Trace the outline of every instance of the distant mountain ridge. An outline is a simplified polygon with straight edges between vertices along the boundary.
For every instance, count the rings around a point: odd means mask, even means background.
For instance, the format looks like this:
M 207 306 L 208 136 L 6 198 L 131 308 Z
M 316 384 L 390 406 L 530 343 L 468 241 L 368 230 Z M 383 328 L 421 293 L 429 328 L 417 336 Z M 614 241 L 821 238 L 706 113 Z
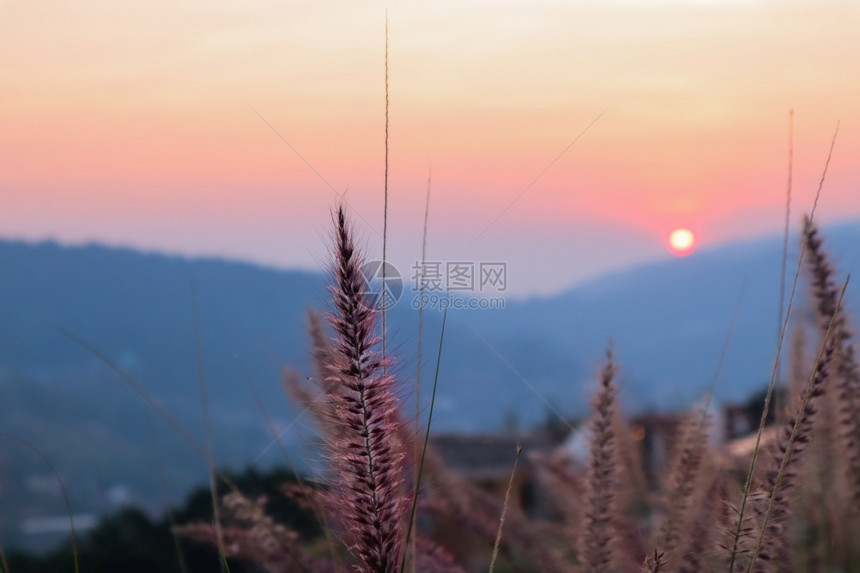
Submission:
M 175 500 L 190 487 L 205 480 L 206 464 L 198 454 L 204 442 L 196 338 L 199 334 L 204 377 L 208 384 L 216 458 L 218 464 L 239 467 L 251 462 L 272 441 L 256 400 L 265 405 L 275 424 L 282 429 L 298 412 L 289 412 L 279 382 L 281 367 L 291 363 L 306 371 L 307 353 L 303 335 L 305 308 L 322 302 L 325 287 L 322 275 L 303 272 L 275 272 L 250 265 L 155 255 L 95 246 L 61 247 L 55 244 L 0 243 L 0 428 L 38 446 L 66 478 L 75 506 L 96 513 L 110 506 L 109 491 L 128 491 L 131 499 L 153 508 L 165 495 Z M 48 472 L 39 457 L 7 440 L 0 445 L 0 483 L 7 522 L 15 516 L 13 505 L 29 512 L 62 512 L 61 498 L 28 491 L 26 485 Z M 190 447 L 152 408 L 95 355 L 65 335 L 64 330 L 87 341 L 135 379 L 195 444 Z M 264 464 L 277 461 L 278 448 L 269 448 Z M 294 431 L 282 437 L 294 449 L 299 438 Z M 17 534 L 3 530 L 6 539 L 13 544 Z
M 96 246 L 78 247 L 0 241 L 0 428 L 37 444 L 62 472 L 77 503 L 86 511 L 102 511 L 111 504 L 108 493 L 121 486 L 133 498 L 153 507 L 161 497 L 159 482 L 166 481 L 170 498 L 205 478 L 205 464 L 117 374 L 90 352 L 61 333 L 64 329 L 86 340 L 135 378 L 198 445 L 203 443 L 197 344 L 210 399 L 217 463 L 236 467 L 255 460 L 268 464 L 279 460 L 260 403 L 299 465 L 312 462 L 312 454 L 298 446 L 310 436 L 307 420 L 286 403 L 278 380 L 286 364 L 309 373 L 305 309 L 327 305 L 324 273 L 277 271 L 243 263 L 162 256 Z M 611 337 L 621 367 L 622 396 L 628 409 L 671 409 L 688 405 L 711 383 L 730 324 L 736 323 L 715 391 L 719 399 L 741 400 L 762 387 L 769 377 L 776 346 L 781 237 L 700 251 L 690 257 L 646 265 L 592 280 L 553 297 L 508 302 L 503 310 L 451 311 L 443 346 L 434 429 L 485 432 L 518 422 L 522 428 L 546 417 L 550 405 L 566 414 L 585 414 L 592 377 Z M 408 292 L 390 312 L 389 331 L 405 400 L 410 401 L 416 366 L 417 317 Z M 20 496 L 30 509 L 57 501 L 27 490 L 28 477 L 46 472 L 39 458 L 6 442 L 0 452 L 0 497 Z M 860 270 L 860 222 L 823 229 L 827 248 L 843 274 Z M 422 393 L 425 416 L 441 325 L 441 313 L 427 310 L 425 320 Z M 793 238 L 789 262 L 789 282 L 796 264 L 798 249 Z M 850 311 L 860 316 L 860 299 L 848 293 Z M 802 309 L 803 281 L 796 306 Z

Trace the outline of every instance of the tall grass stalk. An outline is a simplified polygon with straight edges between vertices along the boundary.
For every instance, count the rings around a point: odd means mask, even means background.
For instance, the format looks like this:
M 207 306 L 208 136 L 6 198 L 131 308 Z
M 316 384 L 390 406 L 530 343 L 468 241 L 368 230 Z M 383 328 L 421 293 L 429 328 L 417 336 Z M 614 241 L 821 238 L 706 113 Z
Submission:
M 9 565 L 5 553 L 0 545 L 0 567 L 2 567 L 2 573 L 10 573 Z
M 793 176 L 794 132 L 794 111 L 792 108 L 789 112 L 788 157 L 786 200 L 785 203 L 782 254 L 780 268 L 780 280 L 777 325 L 777 344 L 779 344 L 780 334 L 782 330 L 782 322 L 784 314 L 786 278 L 788 254 L 788 249 L 790 229 L 791 203 Z
M 417 552 L 417 535 L 415 531 L 415 520 L 421 483 L 430 437 L 430 432 L 435 405 L 439 371 L 441 363 L 443 343 L 447 317 L 448 308 L 445 307 L 443 314 L 437 358 L 428 416 L 421 455 L 415 457 L 418 461 L 415 475 L 413 497 L 410 513 L 406 544 L 408 546 L 411 540 Z M 417 553 L 413 554 L 413 569 L 417 563 Z M 401 573 L 405 568 L 405 554 L 401 566 Z
M 794 118 L 794 112 L 792 108 L 789 112 L 788 157 L 786 197 L 784 213 L 784 220 L 782 250 L 780 266 L 780 277 L 778 299 L 778 309 L 776 335 L 776 341 L 779 346 L 785 303 L 786 276 L 788 263 L 788 249 L 790 229 L 791 203 L 793 176 Z M 779 415 L 780 410 L 778 403 L 774 403 Z M 781 377 L 781 370 L 777 372 L 778 381 Z
M 213 452 L 211 420 L 209 405 L 208 383 L 205 371 L 205 363 L 203 353 L 203 345 L 202 332 L 200 328 L 199 303 L 196 284 L 192 278 L 190 285 L 192 309 L 192 322 L 196 360 L 196 365 L 204 432 L 205 449 L 210 495 L 213 511 L 213 521 L 219 557 L 219 565 L 222 573 L 229 573 L 229 566 L 225 555 L 220 508 L 220 500 L 218 499 Z
M 179 536 L 177 532 L 177 524 L 173 509 L 169 507 L 168 502 L 166 472 L 163 453 L 158 438 L 156 429 L 153 421 L 150 417 L 150 425 L 153 443 L 156 455 L 155 458 L 156 471 L 159 478 L 159 486 L 162 499 L 162 503 L 167 509 L 165 513 L 170 527 L 170 531 L 173 541 L 180 573 L 188 573 L 188 568 L 185 556 Z
M 617 392 L 614 385 L 614 378 L 617 370 L 614 360 L 613 352 L 611 348 L 606 352 L 606 361 L 601 371 L 598 390 L 593 400 L 593 415 L 589 426 L 591 437 L 591 448 L 588 472 L 588 496 L 586 500 L 585 518 L 582 533 L 581 561 L 583 573 L 595 573 L 607 571 L 611 568 L 616 552 L 614 545 L 616 534 L 616 492 L 618 476 L 617 446 L 614 425 Z
M 491 559 L 489 567 L 489 573 L 493 573 L 495 568 L 496 561 L 498 557 L 506 517 L 510 501 L 510 497 L 514 482 L 518 463 L 522 452 L 522 447 L 518 445 L 514 463 L 506 490 L 503 505 L 502 512 L 499 520 L 499 524 L 494 545 Z
M 664 552 L 671 554 L 677 548 L 682 537 L 688 533 L 688 514 L 692 498 L 697 488 L 701 469 L 707 449 L 708 434 L 706 428 L 708 419 L 707 406 L 693 410 L 681 424 L 675 447 L 676 452 L 667 474 L 667 482 L 664 490 L 666 513 L 663 517 L 658 539 Z
M 339 392 L 335 410 L 341 428 L 330 447 L 335 482 L 333 486 L 350 539 L 350 549 L 359 562 L 358 569 L 365 573 L 392 573 L 399 570 L 403 549 L 403 518 L 404 502 L 408 498 L 403 487 L 403 446 L 398 437 L 397 402 L 393 390 L 394 380 L 382 369 L 386 360 L 375 351 L 378 339 L 375 333 L 376 311 L 366 294 L 361 268 L 363 261 L 355 246 L 352 232 L 341 205 L 335 213 L 335 240 L 334 283 L 331 290 L 335 312 L 328 319 L 337 336 L 332 355 Z
M 857 364 L 851 339 L 852 334 L 848 316 L 837 300 L 838 292 L 834 283 L 835 271 L 822 247 L 822 241 L 814 224 L 808 219 L 804 226 L 804 234 L 810 250 L 809 264 L 820 325 L 824 325 L 828 316 L 838 314 L 833 326 L 836 343 L 836 370 L 834 380 L 836 392 L 834 404 L 838 419 L 844 456 L 847 463 L 851 508 L 855 512 L 860 511 L 860 368 Z
M 800 403 L 792 421 L 787 424 L 785 431 L 787 439 L 785 443 L 780 442 L 778 446 L 783 455 L 775 478 L 769 478 L 770 495 L 767 507 L 761 519 L 760 529 L 748 570 L 752 573 L 757 559 L 761 553 L 766 536 L 770 533 L 769 541 L 775 546 L 779 545 L 782 541 L 779 535 L 780 530 L 768 530 L 768 523 L 775 510 L 779 510 L 779 518 L 787 514 L 789 502 L 784 493 L 794 485 L 797 467 L 805 446 L 811 436 L 813 420 L 816 410 L 812 403 L 825 392 L 824 386 L 830 376 L 829 372 L 836 346 L 836 339 L 834 329 L 848 283 L 850 279 L 846 279 L 839 296 L 835 311 L 822 341 L 813 372 L 806 386 Z
M 426 264 L 426 259 L 432 168 L 428 173 L 422 236 L 422 242 L 418 292 L 419 301 L 417 323 L 416 375 L 415 380 L 415 432 L 416 436 L 420 434 L 421 384 L 422 372 L 424 297 L 426 288 L 424 271 Z M 408 534 L 412 539 L 410 549 L 413 565 L 413 572 L 417 562 L 417 537 L 414 531 L 415 524 L 414 517 L 414 509 L 417 503 L 417 498 L 420 476 L 422 467 L 416 466 L 414 470 L 414 479 L 413 483 L 415 495 L 413 502 L 413 511 L 410 517 L 410 526 Z M 434 378 L 433 397 L 431 401 L 431 418 L 438 374 L 438 359 L 437 361 L 437 372 Z M 422 466 L 426 451 L 426 446 L 430 435 L 425 436 L 424 450 L 420 457 Z M 443 316 L 442 330 L 444 334 L 444 327 L 447 316 L 447 307 Z M 415 460 L 419 459 L 418 452 L 416 451 Z M 428 421 L 428 432 L 430 426 Z M 416 441 L 416 449 L 418 445 Z
M 80 573 L 79 554 L 76 529 L 74 521 L 74 515 L 68 491 L 63 480 L 53 464 L 47 456 L 37 447 L 27 440 L 15 434 L 0 430 L 0 438 L 6 438 L 17 442 L 33 452 L 38 456 L 50 471 L 58 485 L 64 502 L 69 521 L 69 526 L 72 549 L 72 553 L 74 573 Z M 4 566 L 8 571 L 8 564 L 3 557 L 3 562 Z
M 792 283 L 792 287 L 779 335 L 774 363 L 772 370 L 752 456 L 738 516 L 738 520 L 731 549 L 729 571 L 733 573 L 746 506 L 759 453 L 761 438 L 767 419 L 781 362 L 781 354 L 802 265 L 807 247 L 807 242 L 804 235 L 801 250 Z M 813 221 L 830 163 L 839 129 L 839 121 L 837 123 L 816 193 L 812 208 L 808 217 L 809 222 Z
M 388 219 L 389 175 L 389 158 L 390 152 L 389 141 L 390 133 L 389 122 L 390 118 L 389 113 L 389 25 L 388 12 L 386 8 L 385 19 L 384 84 L 385 107 L 384 114 L 385 118 L 384 135 L 384 195 L 383 218 L 382 259 L 382 265 L 381 269 L 382 275 L 381 309 L 382 325 L 382 354 L 384 360 L 387 355 L 387 309 L 386 299 L 387 295 L 386 280 L 387 247 Z M 383 359 L 383 374 L 387 373 L 387 365 Z

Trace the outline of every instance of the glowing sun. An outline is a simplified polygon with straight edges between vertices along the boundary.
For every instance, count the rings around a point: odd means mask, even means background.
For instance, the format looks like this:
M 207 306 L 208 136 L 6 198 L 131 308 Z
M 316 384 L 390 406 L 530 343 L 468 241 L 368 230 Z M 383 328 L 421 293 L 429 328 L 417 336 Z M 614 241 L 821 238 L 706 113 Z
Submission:
M 680 229 L 673 230 L 669 236 L 668 243 L 670 252 L 676 256 L 681 257 L 687 256 L 695 250 L 696 244 L 696 239 L 694 235 L 690 230 L 681 228 Z

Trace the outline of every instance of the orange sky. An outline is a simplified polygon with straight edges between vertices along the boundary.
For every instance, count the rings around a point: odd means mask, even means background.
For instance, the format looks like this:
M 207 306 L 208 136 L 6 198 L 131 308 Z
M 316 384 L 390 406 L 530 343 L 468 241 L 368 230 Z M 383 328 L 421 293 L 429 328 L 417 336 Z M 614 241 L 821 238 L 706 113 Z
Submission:
M 673 227 L 687 226 L 699 235 L 702 247 L 779 231 L 787 176 L 788 110 L 795 108 L 795 205 L 797 212 L 810 206 L 837 119 L 842 123 L 820 210 L 824 221 L 860 217 L 860 33 L 860 8 L 856 3 L 708 1 L 366 2 L 188 2 L 103 0 L 78 2 L 0 1 L 0 236 L 106 242 L 179 253 L 224 255 L 284 266 L 318 267 L 325 258 L 325 239 L 334 192 L 257 116 L 258 112 L 368 221 L 361 229 L 371 250 L 379 249 L 382 225 L 384 17 L 389 9 L 391 89 L 391 243 L 396 263 L 408 267 L 419 251 L 427 171 L 433 169 L 430 259 L 508 260 L 511 290 L 518 294 L 554 291 L 605 270 L 666 256 L 664 238 Z M 513 200 L 599 115 L 592 127 L 519 199 Z

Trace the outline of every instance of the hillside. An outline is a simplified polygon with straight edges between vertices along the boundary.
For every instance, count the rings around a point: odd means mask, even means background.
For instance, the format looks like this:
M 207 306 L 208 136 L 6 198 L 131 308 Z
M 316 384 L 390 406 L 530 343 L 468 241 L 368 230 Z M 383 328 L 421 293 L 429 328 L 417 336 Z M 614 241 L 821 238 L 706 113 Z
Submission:
M 285 364 L 308 373 L 305 309 L 325 307 L 325 278 L 322 274 L 277 271 L 229 261 L 184 259 L 93 246 L 81 247 L 0 242 L 0 428 L 38 447 L 59 469 L 80 512 L 97 513 L 129 499 L 152 508 L 205 480 L 205 464 L 198 454 L 203 442 L 197 344 L 210 399 L 216 464 L 236 468 L 253 461 L 267 465 L 283 460 L 279 448 L 273 448 L 261 404 L 299 467 L 313 461 L 313 453 L 299 447 L 312 433 L 298 409 L 287 405 L 278 380 Z M 774 358 L 781 239 L 728 246 L 599 278 L 556 297 L 508 302 L 503 310 L 463 310 L 450 313 L 439 381 L 436 430 L 486 431 L 517 423 L 523 428 L 545 418 L 549 402 L 566 414 L 584 413 L 591 376 L 611 336 L 622 368 L 623 398 L 629 409 L 673 409 L 696 399 L 712 380 L 724 340 L 737 310 L 736 324 L 717 387 L 718 399 L 742 400 L 766 384 Z M 7 543 L 18 543 L 21 519 L 59 513 L 63 504 L 44 464 L 31 450 L 9 437 L 0 450 L 0 484 L 6 510 L 0 526 Z M 416 316 L 408 290 L 390 313 L 389 327 L 405 399 L 410 399 L 416 361 Z M 825 229 L 827 246 L 843 273 L 860 269 L 860 224 Z M 64 332 L 87 340 L 131 376 L 190 435 L 191 447 L 118 374 Z M 424 397 L 432 378 L 442 314 L 432 310 L 425 314 Z M 858 315 L 858 298 L 849 293 L 849 307 Z M 789 266 L 796 265 L 796 247 Z

